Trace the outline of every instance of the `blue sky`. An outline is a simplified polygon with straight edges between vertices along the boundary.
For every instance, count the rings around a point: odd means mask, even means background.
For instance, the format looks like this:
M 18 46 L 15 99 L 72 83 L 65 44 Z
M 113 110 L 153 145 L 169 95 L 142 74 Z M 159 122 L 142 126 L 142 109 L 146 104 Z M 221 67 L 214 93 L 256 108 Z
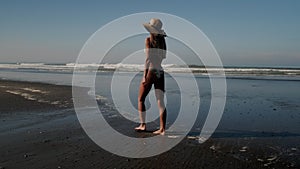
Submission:
M 0 62 L 74 62 L 80 50 L 85 42 L 94 32 L 107 23 L 113 20 L 126 15 L 139 12 L 161 12 L 173 14 L 188 20 L 194 24 L 202 30 L 214 44 L 224 64 L 228 66 L 293 66 L 300 67 L 300 24 L 299 20 L 300 12 L 300 1 L 294 0 L 253 0 L 245 1 L 241 0 L 182 1 L 143 1 L 139 0 L 133 1 L 88 1 L 54 0 L 48 1 L 28 0 L 24 1 L 8 0 L 0 0 Z

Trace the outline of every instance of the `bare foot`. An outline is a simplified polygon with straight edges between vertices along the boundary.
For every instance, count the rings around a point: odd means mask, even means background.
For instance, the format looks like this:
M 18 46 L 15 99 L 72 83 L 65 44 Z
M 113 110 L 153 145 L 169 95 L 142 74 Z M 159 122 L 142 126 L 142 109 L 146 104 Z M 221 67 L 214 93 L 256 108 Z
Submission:
M 141 123 L 140 126 L 136 127 L 135 128 L 136 131 L 145 131 L 146 129 L 146 124 Z
M 160 129 L 158 130 L 153 132 L 153 134 L 164 135 L 165 135 L 165 130 L 164 129 Z

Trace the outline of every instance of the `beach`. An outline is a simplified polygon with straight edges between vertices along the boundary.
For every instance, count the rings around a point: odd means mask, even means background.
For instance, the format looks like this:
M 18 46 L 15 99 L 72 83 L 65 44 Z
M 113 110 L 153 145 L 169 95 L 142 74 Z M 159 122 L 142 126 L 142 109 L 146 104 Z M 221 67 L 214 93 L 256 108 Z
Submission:
M 106 151 L 94 143 L 84 132 L 79 123 L 74 110 L 72 102 L 72 87 L 61 85 L 54 85 L 42 83 L 1 80 L 0 83 L 1 116 L 0 131 L 1 138 L 0 143 L 0 168 L 4 169 L 17 168 L 111 168 L 218 168 L 299 168 L 299 146 L 300 136 L 289 133 L 280 132 L 276 134 L 276 132 L 257 135 L 250 132 L 243 135 L 238 134 L 229 136 L 220 132 L 201 145 L 197 140 L 197 133 L 192 132 L 177 145 L 170 150 L 157 156 L 140 159 L 136 159 L 121 157 Z M 137 137 L 143 137 L 143 133 L 138 133 L 133 130 L 134 124 L 127 126 L 122 123 L 116 123 L 124 126 L 116 126 L 125 130 L 127 135 L 131 135 Z M 99 107 L 106 106 L 102 101 L 98 101 Z M 89 91 L 83 88 L 77 88 L 84 93 Z M 117 116 L 114 120 L 119 120 Z M 231 100 L 229 97 L 229 104 Z
M 299 29 L 300 1 L 197 1 L 179 2 L 159 1 L 159 3 L 139 1 L 132 3 L 128 1 L 61 1 L 1 1 L 0 60 L 0 169 L 300 169 L 300 38 Z

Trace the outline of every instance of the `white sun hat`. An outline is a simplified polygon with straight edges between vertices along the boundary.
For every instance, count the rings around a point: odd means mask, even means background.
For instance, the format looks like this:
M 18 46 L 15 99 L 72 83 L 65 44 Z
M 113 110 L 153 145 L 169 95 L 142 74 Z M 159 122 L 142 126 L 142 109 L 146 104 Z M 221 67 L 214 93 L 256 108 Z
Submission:
M 157 34 L 166 35 L 166 34 L 162 28 L 162 24 L 163 25 L 160 19 L 154 18 L 152 18 L 149 23 L 144 23 L 143 25 L 148 32 Z

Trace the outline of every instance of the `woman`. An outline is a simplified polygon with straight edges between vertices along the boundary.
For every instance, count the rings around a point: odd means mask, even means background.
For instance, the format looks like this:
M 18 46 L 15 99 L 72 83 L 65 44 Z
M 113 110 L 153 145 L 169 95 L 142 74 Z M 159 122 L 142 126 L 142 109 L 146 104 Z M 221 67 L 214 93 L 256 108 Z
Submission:
M 146 55 L 145 68 L 143 78 L 140 84 L 139 93 L 138 103 L 138 107 L 140 118 L 141 124 L 134 129 L 137 131 L 146 131 L 146 125 L 145 120 L 146 110 L 144 102 L 146 97 L 150 91 L 153 84 L 155 88 L 155 93 L 159 110 L 160 116 L 160 126 L 159 130 L 152 132 L 156 134 L 164 135 L 165 131 L 166 123 L 166 118 L 167 114 L 164 103 L 164 94 L 165 90 L 164 81 L 164 72 L 162 66 L 161 67 L 162 60 L 166 58 L 166 46 L 165 39 L 166 35 L 162 29 L 162 22 L 158 19 L 154 18 L 150 20 L 150 23 L 143 24 L 146 30 L 150 32 L 150 37 L 147 37 L 145 41 L 145 51 Z

